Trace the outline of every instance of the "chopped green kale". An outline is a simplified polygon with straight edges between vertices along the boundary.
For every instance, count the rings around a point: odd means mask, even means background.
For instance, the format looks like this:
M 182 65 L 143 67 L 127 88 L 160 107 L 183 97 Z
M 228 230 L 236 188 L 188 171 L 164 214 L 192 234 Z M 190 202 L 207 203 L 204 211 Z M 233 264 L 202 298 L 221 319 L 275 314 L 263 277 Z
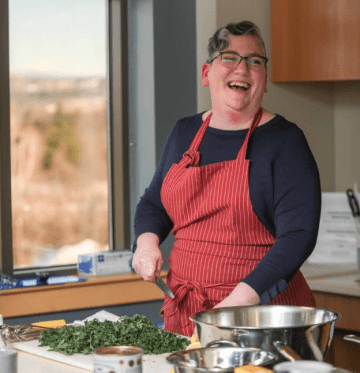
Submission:
M 84 326 L 64 326 L 59 329 L 48 329 L 41 331 L 40 338 L 40 346 L 49 346 L 51 351 L 56 351 L 66 355 L 71 355 L 74 353 L 87 354 L 91 354 L 95 348 L 102 347 L 120 345 L 141 347 L 144 351 L 144 354 L 159 354 L 172 352 L 185 349 L 190 344 L 189 340 L 168 331 L 165 331 L 157 327 L 144 316 L 140 315 L 134 315 L 133 317 L 123 316 L 121 321 L 114 322 L 108 321 L 100 322 L 97 320 L 86 322 Z

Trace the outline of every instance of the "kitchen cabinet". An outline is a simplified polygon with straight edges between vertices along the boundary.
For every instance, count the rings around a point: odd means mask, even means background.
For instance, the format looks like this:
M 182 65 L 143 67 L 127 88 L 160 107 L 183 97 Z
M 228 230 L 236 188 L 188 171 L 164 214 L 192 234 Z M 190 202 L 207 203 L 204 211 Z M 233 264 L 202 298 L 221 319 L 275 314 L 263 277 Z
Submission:
M 354 334 L 360 336 L 360 298 L 355 298 L 347 296 L 329 294 L 318 292 L 314 292 L 317 308 L 322 308 L 334 310 L 342 314 L 342 318 L 336 322 L 336 327 L 334 335 L 326 361 L 334 365 L 351 371 L 351 372 L 358 373 L 360 372 L 360 344 L 344 340 L 344 335 Z
M 360 0 L 355 0 L 303 0 L 299 1 L 279 0 L 271 0 L 271 78 L 273 82 L 320 81 L 360 80 Z
M 352 334 L 360 336 L 360 273 L 356 265 L 347 267 L 339 265 L 327 266 L 318 266 L 314 265 L 305 267 L 303 273 L 316 299 L 316 307 L 336 311 L 343 316 L 335 323 L 335 332 L 326 361 L 336 366 L 355 372 L 360 373 L 360 344 L 343 340 L 345 335 Z

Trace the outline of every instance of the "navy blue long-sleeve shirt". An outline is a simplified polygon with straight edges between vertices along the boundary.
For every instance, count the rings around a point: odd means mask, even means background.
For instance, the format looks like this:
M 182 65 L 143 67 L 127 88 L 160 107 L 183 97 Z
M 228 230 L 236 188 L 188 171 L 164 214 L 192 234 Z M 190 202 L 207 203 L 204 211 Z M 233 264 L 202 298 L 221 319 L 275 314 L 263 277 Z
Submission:
M 253 271 L 242 280 L 254 289 L 259 295 L 262 303 L 267 303 L 284 290 L 296 272 L 312 252 L 315 247 L 319 225 L 321 202 L 321 192 L 319 175 L 316 163 L 303 133 L 297 126 L 277 114 L 273 119 L 255 129 L 249 140 L 247 156 L 250 161 L 249 178 L 250 197 L 254 211 L 260 220 L 276 239 L 275 243 Z M 189 146 L 202 123 L 202 113 L 179 120 L 171 130 L 164 148 L 161 160 L 151 183 L 141 198 L 136 210 L 135 219 L 135 233 L 136 237 L 145 232 L 150 232 L 158 235 L 161 244 L 174 226 L 162 204 L 160 194 L 162 183 L 173 163 L 178 163 Z M 224 130 L 208 127 L 199 148 L 200 156 L 199 166 L 235 159 L 245 139 L 248 130 Z

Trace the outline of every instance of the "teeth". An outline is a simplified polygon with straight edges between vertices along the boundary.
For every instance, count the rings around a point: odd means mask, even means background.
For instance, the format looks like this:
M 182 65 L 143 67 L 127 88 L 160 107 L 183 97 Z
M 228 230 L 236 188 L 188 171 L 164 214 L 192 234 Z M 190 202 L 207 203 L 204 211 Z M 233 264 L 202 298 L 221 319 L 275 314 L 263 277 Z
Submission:
M 247 90 L 250 86 L 249 84 L 237 82 L 231 82 L 227 85 L 231 88 L 241 88 L 245 90 Z

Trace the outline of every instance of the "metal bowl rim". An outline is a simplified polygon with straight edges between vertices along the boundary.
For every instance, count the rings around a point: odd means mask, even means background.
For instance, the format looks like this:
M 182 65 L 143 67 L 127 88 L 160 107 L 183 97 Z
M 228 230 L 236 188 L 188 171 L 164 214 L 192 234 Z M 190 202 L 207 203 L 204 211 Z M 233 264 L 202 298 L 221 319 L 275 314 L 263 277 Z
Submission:
M 303 306 L 281 305 L 260 305 L 256 306 L 240 306 L 219 308 L 215 309 L 198 312 L 194 316 L 189 318 L 192 321 L 196 323 L 207 325 L 215 327 L 222 329 L 235 329 L 258 330 L 266 330 L 292 328 L 292 329 L 299 328 L 324 325 L 335 322 L 343 317 L 342 315 L 336 311 L 331 310 L 322 308 L 308 307 Z M 207 312 L 215 310 L 215 311 L 236 309 L 241 307 L 248 308 L 271 308 L 284 308 L 284 307 L 296 309 L 313 310 L 323 311 L 332 313 L 334 316 L 333 320 L 316 323 L 312 323 L 296 326 L 275 326 L 267 327 L 245 326 L 234 326 L 228 325 L 228 326 L 210 323 L 202 321 L 196 320 L 196 316 L 203 314 Z
M 274 363 L 278 360 L 278 356 L 272 352 L 257 348 L 253 347 L 231 347 L 228 346 L 224 347 L 204 347 L 186 350 L 177 351 L 172 353 L 166 357 L 166 361 L 171 364 L 179 366 L 183 368 L 188 368 L 195 369 L 200 372 L 208 372 L 209 368 L 195 367 L 191 367 L 185 364 L 185 362 L 174 362 L 170 360 L 171 356 L 178 355 L 184 355 L 188 353 L 205 350 L 217 350 L 230 349 L 241 352 L 242 351 L 259 352 L 263 352 L 265 356 L 269 358 L 269 360 L 263 363 L 267 365 Z M 221 372 L 226 371 L 222 368 L 217 368 L 213 367 L 215 368 L 211 368 L 215 372 Z
M 196 367 L 183 366 L 171 363 L 173 364 L 171 365 L 176 365 L 183 369 L 192 369 L 194 372 L 199 373 L 209 373 L 209 369 L 208 368 Z M 230 371 L 228 370 L 233 368 L 228 368 L 224 369 L 220 368 L 211 368 L 211 373 L 221 373 L 228 372 Z M 175 369 L 174 370 L 175 372 Z

